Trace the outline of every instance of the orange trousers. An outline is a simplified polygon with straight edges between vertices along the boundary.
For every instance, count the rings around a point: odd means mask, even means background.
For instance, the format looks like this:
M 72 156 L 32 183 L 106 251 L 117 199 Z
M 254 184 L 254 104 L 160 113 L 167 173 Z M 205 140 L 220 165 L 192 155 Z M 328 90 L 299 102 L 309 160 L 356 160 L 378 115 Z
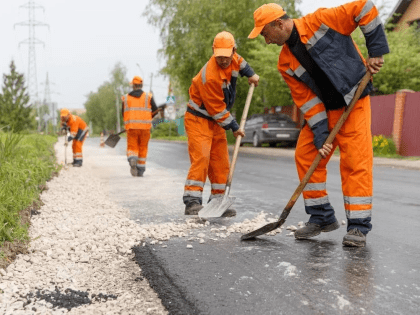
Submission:
M 86 137 L 81 141 L 73 139 L 72 143 L 73 159 L 75 161 L 82 161 L 83 159 L 82 148 L 84 141 L 84 140 Z
M 225 130 L 215 122 L 204 118 L 198 117 L 186 111 L 184 121 L 188 139 L 188 148 L 191 165 L 186 179 L 183 198 L 184 204 L 198 203 L 202 205 L 202 199 L 203 189 L 208 176 L 211 184 L 211 192 L 210 199 L 220 196 L 224 194 L 227 178 L 229 171 L 229 159 L 226 134 Z
M 340 168 L 344 207 L 348 223 L 347 230 L 358 228 L 362 233 L 366 234 L 372 229 L 371 220 L 373 185 L 372 173 L 373 163 L 373 157 L 371 127 L 371 119 L 370 98 L 368 96 L 358 101 L 337 135 L 333 143 L 333 152 L 338 145 L 340 152 Z M 330 224 L 336 220 L 333 208 L 330 204 L 326 187 L 327 171 L 326 166 L 332 154 L 325 159 L 322 159 L 305 188 L 303 194 L 306 212 L 311 215 L 309 222 L 318 224 L 322 226 Z M 306 124 L 300 134 L 295 153 L 295 158 L 299 177 L 301 181 L 318 152 L 313 143 L 313 133 Z M 327 112 L 329 128 L 330 132 L 343 112 L 345 108 Z
M 148 144 L 150 137 L 150 129 L 127 129 L 127 157 L 128 161 L 133 159 L 137 161 L 137 169 L 145 171 L 146 165 L 146 161 L 148 150 Z

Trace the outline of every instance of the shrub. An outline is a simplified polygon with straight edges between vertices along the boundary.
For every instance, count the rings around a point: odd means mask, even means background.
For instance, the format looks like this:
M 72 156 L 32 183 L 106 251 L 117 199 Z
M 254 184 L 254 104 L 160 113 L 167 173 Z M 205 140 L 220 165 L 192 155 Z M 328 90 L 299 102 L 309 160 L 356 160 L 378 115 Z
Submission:
M 379 136 L 373 136 L 373 151 L 375 156 L 383 156 L 392 155 L 396 154 L 396 150 L 395 145 L 392 139 L 391 138 L 387 138 L 382 135 L 377 135 Z
M 178 127 L 175 122 L 163 122 L 156 125 L 153 129 L 151 134 L 151 138 L 172 137 L 175 136 L 179 136 L 178 131 Z

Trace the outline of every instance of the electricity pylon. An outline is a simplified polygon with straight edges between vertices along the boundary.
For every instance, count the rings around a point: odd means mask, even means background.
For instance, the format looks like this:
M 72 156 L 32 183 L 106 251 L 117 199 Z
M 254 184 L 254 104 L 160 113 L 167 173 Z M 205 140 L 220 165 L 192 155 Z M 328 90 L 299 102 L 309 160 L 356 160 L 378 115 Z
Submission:
M 28 91 L 31 101 L 31 105 L 35 104 L 37 108 L 38 120 L 38 130 L 40 130 L 41 117 L 40 116 L 40 103 L 38 97 L 38 91 L 36 67 L 36 57 L 35 44 L 42 44 L 45 48 L 45 43 L 35 37 L 35 26 L 45 26 L 49 27 L 49 25 L 38 21 L 35 18 L 35 9 L 45 9 L 41 6 L 36 4 L 33 0 L 29 0 L 29 2 L 21 6 L 19 6 L 28 9 L 28 19 L 29 20 L 14 24 L 20 26 L 28 26 L 29 33 L 29 37 L 23 41 L 19 42 L 19 48 L 21 44 L 28 44 L 28 74 L 27 72 Z

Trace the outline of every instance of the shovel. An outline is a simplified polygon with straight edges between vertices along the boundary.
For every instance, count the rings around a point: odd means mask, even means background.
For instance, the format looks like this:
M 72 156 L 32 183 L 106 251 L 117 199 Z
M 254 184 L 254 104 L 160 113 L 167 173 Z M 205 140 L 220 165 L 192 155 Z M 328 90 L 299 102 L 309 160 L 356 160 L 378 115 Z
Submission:
M 198 216 L 201 218 L 210 218 L 221 217 L 224 212 L 231 206 L 236 198 L 229 196 L 230 188 L 232 181 L 237 158 L 241 140 L 242 136 L 238 135 L 236 138 L 235 145 L 233 153 L 231 165 L 223 197 L 214 198 L 204 207 L 199 211 Z M 240 124 L 239 130 L 244 130 L 244 127 L 253 93 L 255 86 L 254 84 L 251 84 L 247 97 Z
M 277 222 L 270 223 L 258 229 L 247 234 L 241 236 L 241 240 L 248 240 L 267 233 L 272 231 L 280 227 L 284 223 L 296 201 L 302 192 L 313 173 L 317 167 L 322 158 L 320 154 L 318 153 L 310 167 L 281 214 Z M 351 102 L 341 116 L 332 130 L 325 142 L 325 144 L 331 144 L 335 137 L 338 132 L 349 115 L 355 104 L 358 100 L 363 91 L 371 78 L 371 74 L 368 70 L 362 79 Z
M 120 137 L 119 135 L 127 131 L 125 130 L 122 131 L 116 134 L 112 134 L 106 139 L 105 144 L 111 147 L 112 148 L 114 148 L 117 144 L 120 139 Z

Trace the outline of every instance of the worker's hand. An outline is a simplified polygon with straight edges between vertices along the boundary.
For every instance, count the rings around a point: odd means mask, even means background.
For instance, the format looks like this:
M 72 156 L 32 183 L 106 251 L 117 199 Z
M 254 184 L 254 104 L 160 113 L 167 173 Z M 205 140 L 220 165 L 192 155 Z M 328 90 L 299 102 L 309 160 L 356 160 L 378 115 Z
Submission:
M 256 86 L 254 87 L 258 86 L 259 80 L 260 77 L 256 74 L 254 74 L 254 75 L 248 78 L 249 85 L 251 85 L 252 83 Z
M 241 137 L 245 137 L 245 132 L 242 130 L 240 129 L 234 132 L 233 133 L 234 137 L 236 138 L 240 135 Z
M 320 153 L 321 157 L 325 159 L 331 152 L 333 147 L 332 144 L 324 144 L 322 148 L 317 151 Z
M 74 138 L 72 136 L 68 136 L 68 142 L 71 142 Z
M 381 57 L 373 57 L 368 59 L 367 62 L 367 67 L 371 74 L 375 74 L 379 72 L 380 68 L 382 67 L 384 63 L 384 59 L 383 56 L 379 56 Z

